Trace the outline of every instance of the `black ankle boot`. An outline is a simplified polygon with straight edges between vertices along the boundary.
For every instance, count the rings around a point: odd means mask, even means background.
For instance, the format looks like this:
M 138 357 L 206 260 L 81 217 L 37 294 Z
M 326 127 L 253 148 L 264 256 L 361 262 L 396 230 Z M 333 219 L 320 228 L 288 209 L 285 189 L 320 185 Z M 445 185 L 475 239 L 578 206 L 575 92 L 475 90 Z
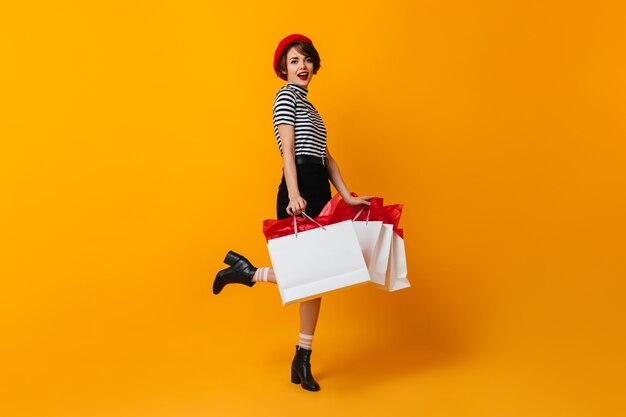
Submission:
M 320 386 L 315 380 L 311 372 L 310 358 L 312 351 L 296 346 L 296 353 L 293 360 L 291 368 L 291 383 L 300 384 L 305 390 L 314 391 L 320 391 Z
M 257 269 L 244 257 L 232 251 L 229 251 L 224 260 L 225 263 L 231 266 L 218 272 L 213 285 L 213 293 L 217 295 L 221 292 L 224 286 L 228 284 L 238 283 L 251 287 L 255 284 L 252 280 Z

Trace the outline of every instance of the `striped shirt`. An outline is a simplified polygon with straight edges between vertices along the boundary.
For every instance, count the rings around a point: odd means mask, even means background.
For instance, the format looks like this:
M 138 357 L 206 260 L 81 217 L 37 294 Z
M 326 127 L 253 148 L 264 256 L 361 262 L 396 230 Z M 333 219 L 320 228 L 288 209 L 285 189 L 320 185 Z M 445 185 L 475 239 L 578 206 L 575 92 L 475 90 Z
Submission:
M 321 117 L 315 108 L 309 101 L 307 97 L 308 90 L 293 83 L 289 83 L 277 92 L 273 107 L 274 130 L 280 152 L 283 153 L 282 145 L 278 129 L 278 125 L 285 124 L 294 126 L 295 136 L 295 155 L 311 155 L 321 157 L 326 156 L 326 129 Z

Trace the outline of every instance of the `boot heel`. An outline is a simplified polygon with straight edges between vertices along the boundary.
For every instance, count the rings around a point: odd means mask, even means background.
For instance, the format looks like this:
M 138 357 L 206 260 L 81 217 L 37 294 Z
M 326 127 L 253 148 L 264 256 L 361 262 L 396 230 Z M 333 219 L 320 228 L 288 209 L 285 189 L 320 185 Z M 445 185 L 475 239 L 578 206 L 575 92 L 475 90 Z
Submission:
M 229 251 L 226 256 L 223 262 L 229 265 L 232 266 L 241 259 L 240 255 L 237 254 L 231 251 Z
M 295 384 L 300 384 L 300 379 L 297 373 L 292 366 L 291 371 L 291 382 Z

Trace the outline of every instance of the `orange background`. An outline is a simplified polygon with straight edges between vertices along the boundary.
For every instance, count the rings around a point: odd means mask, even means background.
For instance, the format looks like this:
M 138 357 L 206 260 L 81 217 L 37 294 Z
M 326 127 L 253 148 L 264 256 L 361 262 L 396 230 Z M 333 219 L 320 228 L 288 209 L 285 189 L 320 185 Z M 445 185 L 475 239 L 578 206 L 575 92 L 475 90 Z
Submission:
M 298 415 L 523 416 L 624 415 L 624 298 L 626 210 L 625 35 L 621 1 L 438 1 L 342 2 L 323 0 L 285 4 L 193 1 L 15 2 L 0 7 L 0 193 L 2 250 L 0 415 L 7 416 L 289 416 Z M 313 348 L 313 369 L 323 391 L 309 393 L 289 383 L 289 365 L 297 339 L 297 306 L 282 307 L 277 289 L 270 285 L 228 286 L 218 298 L 209 293 L 212 281 L 228 248 L 243 253 L 259 266 L 269 262 L 260 222 L 273 216 L 281 162 L 272 132 L 271 104 L 281 83 L 269 66 L 276 43 L 294 31 L 311 37 L 322 55 L 322 68 L 310 87 L 310 98 L 325 119 L 330 147 L 351 190 L 406 204 L 403 221 L 412 289 L 391 294 L 364 287 L 329 295 L 324 300 Z

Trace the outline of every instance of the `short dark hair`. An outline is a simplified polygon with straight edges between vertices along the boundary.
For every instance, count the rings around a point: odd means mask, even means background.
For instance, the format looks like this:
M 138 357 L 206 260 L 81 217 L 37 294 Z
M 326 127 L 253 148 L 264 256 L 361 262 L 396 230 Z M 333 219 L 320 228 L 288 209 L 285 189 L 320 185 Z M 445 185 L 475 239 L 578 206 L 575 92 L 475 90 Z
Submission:
M 279 61 L 278 68 L 280 73 L 282 74 L 287 72 L 287 65 L 286 61 L 288 52 L 293 48 L 296 48 L 297 51 L 307 57 L 310 57 L 313 61 L 314 66 L 313 70 L 313 74 L 316 74 L 321 67 L 321 60 L 319 54 L 313 45 L 309 43 L 302 41 L 294 41 L 286 46 L 283 52 Z

